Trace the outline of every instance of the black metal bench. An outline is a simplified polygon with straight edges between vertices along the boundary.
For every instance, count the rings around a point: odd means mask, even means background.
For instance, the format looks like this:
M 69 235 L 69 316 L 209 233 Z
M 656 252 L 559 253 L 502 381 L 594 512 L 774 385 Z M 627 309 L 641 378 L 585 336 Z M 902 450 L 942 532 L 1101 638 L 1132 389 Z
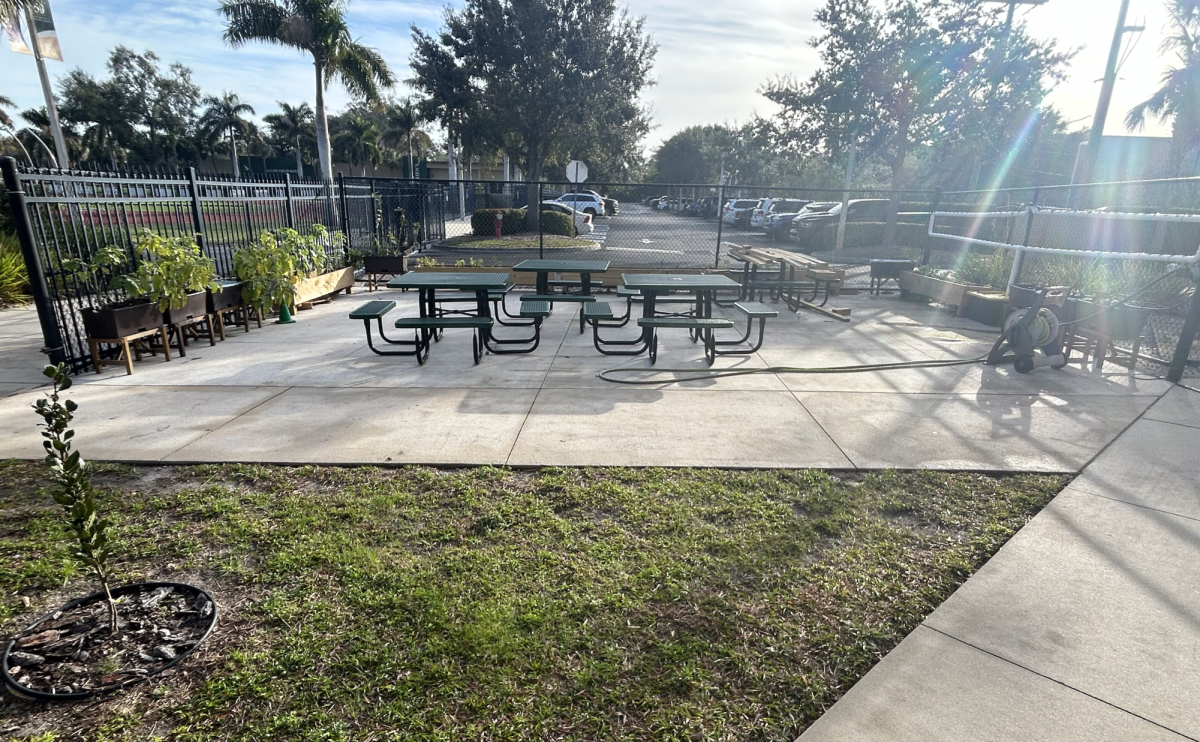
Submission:
M 384 332 L 382 322 L 382 318 L 396 306 L 396 302 L 384 300 L 374 300 L 361 305 L 349 314 L 350 320 L 363 320 L 369 348 L 378 355 L 417 355 L 419 362 L 423 363 L 424 359 L 419 355 L 419 347 L 411 351 L 394 351 L 380 350 L 374 346 L 371 325 L 372 320 L 376 322 L 380 337 L 387 343 L 395 345 L 419 346 L 412 341 L 394 340 L 388 338 Z
M 714 331 L 718 329 L 728 329 L 734 326 L 732 321 L 722 318 L 686 317 L 643 317 L 638 319 L 638 326 L 650 331 L 648 340 L 649 356 L 652 364 L 656 362 L 657 354 L 657 329 L 688 329 L 693 341 L 703 341 L 706 362 L 711 365 L 716 359 Z
M 778 311 L 760 302 L 747 301 L 734 303 L 734 309 L 747 316 L 747 329 L 743 336 L 737 340 L 723 341 L 714 340 L 715 354 L 720 355 L 753 354 L 761 348 L 765 333 L 765 319 L 778 317 Z M 754 319 L 759 319 L 759 331 L 757 343 L 749 349 L 740 348 L 735 350 L 721 350 L 720 347 L 741 345 L 748 342 L 752 333 Z
M 505 326 L 515 326 L 532 327 L 533 335 L 527 338 L 509 339 L 498 338 L 489 333 L 484 336 L 484 346 L 491 352 L 496 355 L 530 353 L 537 349 L 540 342 L 540 328 L 544 319 L 551 314 L 551 306 L 549 302 L 543 301 L 522 301 L 518 316 L 530 321 L 521 324 L 513 323 L 504 323 Z M 520 348 L 504 348 L 511 345 L 516 346 L 529 346 Z
M 411 329 L 415 330 L 418 362 L 423 364 L 428 355 L 431 344 L 430 340 L 436 332 L 446 329 L 473 329 L 472 346 L 474 362 L 479 363 L 484 349 L 487 334 L 495 324 L 492 317 L 466 316 L 430 316 L 428 317 L 409 317 L 396 320 L 395 327 L 399 329 Z
M 531 301 L 536 301 L 549 302 L 552 308 L 554 303 L 582 303 L 587 304 L 597 301 L 595 296 L 579 294 L 566 294 L 552 293 L 550 294 L 528 294 L 519 296 L 522 302 Z M 580 314 L 580 334 L 584 332 L 586 326 L 582 313 Z

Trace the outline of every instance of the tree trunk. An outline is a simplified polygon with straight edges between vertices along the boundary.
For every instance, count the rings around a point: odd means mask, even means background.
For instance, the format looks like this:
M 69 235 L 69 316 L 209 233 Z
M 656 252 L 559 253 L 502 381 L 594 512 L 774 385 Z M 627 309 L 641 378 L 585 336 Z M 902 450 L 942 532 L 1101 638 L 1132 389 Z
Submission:
M 897 192 L 903 185 L 905 162 L 907 154 L 907 142 L 903 142 L 898 149 L 897 156 L 892 166 L 892 174 L 891 189 L 883 238 L 884 247 L 894 247 L 900 204 L 900 196 Z M 904 132 L 905 138 L 907 129 L 905 126 Z
M 303 167 L 301 151 L 299 141 L 297 140 L 295 152 L 296 166 L 297 178 L 303 178 Z
M 324 83 L 323 78 L 323 67 L 320 61 L 314 62 L 317 85 L 315 103 L 315 123 L 318 152 L 321 174 L 322 178 L 327 181 L 332 180 L 332 167 L 327 117 L 323 92 Z
M 236 142 L 236 137 L 234 129 L 231 127 L 229 131 L 231 146 L 231 159 L 233 176 L 235 180 L 240 180 L 240 170 Z
M 541 156 L 537 151 L 535 142 L 529 149 L 529 170 L 526 183 L 527 217 L 526 227 L 528 231 L 537 232 L 540 228 L 540 203 L 538 197 L 538 183 L 541 179 L 543 163 Z
M 415 179 L 415 169 L 413 165 L 412 144 L 412 132 L 410 128 L 407 134 L 408 154 L 408 175 L 409 179 Z

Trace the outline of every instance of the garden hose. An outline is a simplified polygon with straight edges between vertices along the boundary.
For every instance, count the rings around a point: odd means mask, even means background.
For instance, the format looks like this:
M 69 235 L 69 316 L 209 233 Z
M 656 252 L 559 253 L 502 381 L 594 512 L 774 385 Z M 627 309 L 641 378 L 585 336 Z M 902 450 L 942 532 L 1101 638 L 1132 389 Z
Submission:
M 781 374 L 831 374 L 872 372 L 892 370 L 950 367 L 979 364 L 986 360 L 986 355 L 978 358 L 967 359 L 919 361 L 812 368 L 780 366 L 748 369 L 716 369 L 629 367 L 607 369 L 598 373 L 598 378 L 611 383 L 627 385 L 658 385 L 710 379 L 716 379 L 764 373 Z M 656 374 L 687 374 L 681 377 L 662 380 L 634 380 L 613 378 L 611 374 L 648 373 Z

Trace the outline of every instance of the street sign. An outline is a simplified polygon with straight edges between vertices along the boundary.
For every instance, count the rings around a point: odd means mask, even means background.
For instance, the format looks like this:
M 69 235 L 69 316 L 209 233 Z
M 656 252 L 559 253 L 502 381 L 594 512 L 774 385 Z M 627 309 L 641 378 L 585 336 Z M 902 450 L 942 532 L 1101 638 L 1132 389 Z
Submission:
M 588 167 L 581 161 L 573 160 L 568 163 L 566 170 L 566 178 L 568 182 L 577 184 L 585 182 L 588 177 Z

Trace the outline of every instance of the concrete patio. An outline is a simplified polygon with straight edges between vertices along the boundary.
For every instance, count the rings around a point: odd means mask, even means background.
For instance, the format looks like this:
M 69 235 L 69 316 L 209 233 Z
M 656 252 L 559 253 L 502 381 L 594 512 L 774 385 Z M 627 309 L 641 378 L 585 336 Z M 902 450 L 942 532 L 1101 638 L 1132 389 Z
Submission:
M 415 293 L 361 292 L 300 313 L 297 324 L 236 332 L 214 347 L 192 342 L 186 358 L 147 357 L 130 377 L 117 367 L 82 375 L 71 395 L 80 403 L 78 445 L 91 458 L 137 462 L 236 462 L 401 464 L 582 465 L 966 469 L 996 471 L 1077 472 L 1172 386 L 1164 381 L 1137 377 L 1118 367 L 1101 376 L 1072 367 L 1020 375 L 1011 370 L 980 365 L 837 375 L 764 374 L 640 387 L 614 385 L 597 378 L 599 371 L 618 366 L 649 367 L 648 360 L 600 356 L 576 327 L 574 306 L 560 306 L 546 323 L 541 349 L 526 356 L 487 356 L 478 367 L 471 363 L 469 331 L 449 331 L 422 367 L 411 358 L 375 356 L 366 346 L 361 323 L 348 320 L 347 313 L 367 298 L 395 299 L 392 317 L 417 314 Z M 826 366 L 977 357 L 988 351 L 996 332 L 937 308 L 862 294 L 839 299 L 854 312 L 848 324 L 803 311 L 768 321 L 765 348 L 753 356 L 718 358 L 717 367 Z M 18 310 L 0 315 L 4 344 L 0 368 L 6 398 L 0 401 L 0 457 L 36 457 L 40 450 L 29 387 L 40 381 L 40 341 L 33 311 Z M 702 352 L 680 331 L 662 332 L 659 367 L 703 368 Z M 500 327 L 510 338 L 523 332 Z

